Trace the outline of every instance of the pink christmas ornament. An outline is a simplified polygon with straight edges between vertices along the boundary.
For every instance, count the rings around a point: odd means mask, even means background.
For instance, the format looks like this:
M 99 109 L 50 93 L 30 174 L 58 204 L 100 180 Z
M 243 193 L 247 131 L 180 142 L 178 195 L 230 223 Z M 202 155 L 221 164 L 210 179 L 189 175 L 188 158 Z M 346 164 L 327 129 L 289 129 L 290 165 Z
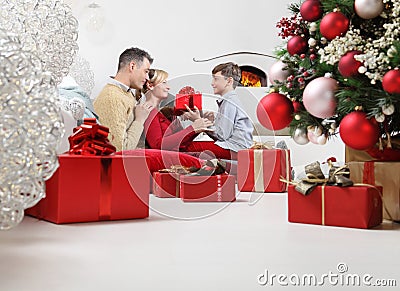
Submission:
M 303 104 L 306 110 L 312 115 L 318 118 L 328 118 L 334 115 L 337 103 L 335 96 L 335 92 L 337 89 L 337 81 L 331 78 L 323 77 L 319 77 L 310 82 L 305 88 L 303 92 Z
M 278 82 L 282 82 L 286 80 L 290 73 L 289 70 L 285 70 L 286 67 L 287 69 L 287 65 L 281 61 L 276 61 L 270 68 L 268 74 L 269 81 L 273 84 L 275 84 Z

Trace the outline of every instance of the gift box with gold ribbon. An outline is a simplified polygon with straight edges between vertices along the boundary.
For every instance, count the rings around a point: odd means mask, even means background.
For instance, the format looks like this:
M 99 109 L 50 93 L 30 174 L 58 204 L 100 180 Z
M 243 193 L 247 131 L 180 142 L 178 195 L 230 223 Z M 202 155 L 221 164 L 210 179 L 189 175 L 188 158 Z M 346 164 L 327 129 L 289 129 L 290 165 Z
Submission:
M 346 187 L 330 186 L 316 186 L 308 195 L 304 195 L 296 190 L 294 185 L 289 185 L 288 194 L 288 222 L 335 226 L 357 228 L 372 228 L 382 223 L 382 202 L 380 194 L 383 187 L 355 186 Z
M 252 149 L 240 150 L 238 153 L 237 180 L 239 191 L 246 192 L 286 192 L 288 184 L 279 180 L 283 176 L 286 180 L 290 180 L 291 163 L 290 160 L 290 151 L 286 149 L 268 149 L 262 146 L 255 145 Z
M 355 184 L 349 177 L 349 169 L 348 165 L 340 166 L 334 166 L 330 162 L 329 177 L 326 178 L 321 169 L 318 161 L 305 166 L 306 178 L 298 181 L 289 182 L 288 197 L 288 218 L 289 222 L 303 223 L 358 228 L 371 228 L 379 225 L 382 221 L 382 210 L 384 203 L 382 196 L 382 187 L 368 184 Z
M 179 192 L 180 174 L 176 173 L 168 172 L 154 172 L 153 174 L 152 187 L 152 192 L 156 197 L 163 198 L 178 198 L 180 197 Z
M 386 209 L 383 209 L 383 218 L 396 221 L 400 221 L 400 162 L 389 162 L 369 161 L 367 162 L 350 162 L 348 163 L 350 170 L 350 178 L 356 183 L 364 183 L 383 186 L 383 198 L 385 202 Z

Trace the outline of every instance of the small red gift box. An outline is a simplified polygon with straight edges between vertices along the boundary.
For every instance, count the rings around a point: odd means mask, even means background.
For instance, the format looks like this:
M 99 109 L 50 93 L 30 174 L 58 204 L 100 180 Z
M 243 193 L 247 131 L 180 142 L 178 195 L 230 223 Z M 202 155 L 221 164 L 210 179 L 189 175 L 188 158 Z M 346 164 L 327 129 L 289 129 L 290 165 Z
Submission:
M 200 93 L 194 93 L 192 94 L 178 94 L 176 95 L 175 106 L 175 112 L 178 113 L 182 113 L 188 110 L 187 109 L 185 105 L 186 105 L 191 109 L 193 110 L 195 106 L 199 110 L 203 109 L 202 108 L 202 94 Z
M 286 180 L 290 180 L 290 172 L 291 168 L 290 157 L 290 150 L 274 149 L 247 149 L 245 150 L 240 150 L 238 154 L 237 179 L 239 191 L 248 192 L 287 192 L 287 184 L 279 180 L 283 177 Z
M 207 176 L 192 176 L 180 175 L 180 195 L 181 199 L 185 202 L 231 202 L 236 200 L 235 185 L 235 176 L 224 174 L 223 175 Z
M 115 155 L 107 156 L 89 156 L 61 154 L 59 158 L 60 166 L 53 176 L 46 182 L 46 197 L 33 207 L 25 211 L 32 216 L 59 224 L 63 223 L 84 222 L 107 220 L 114 220 L 140 218 L 147 218 L 149 213 L 150 174 L 146 170 L 146 158 Z
M 325 186 L 318 186 L 306 196 L 295 190 L 295 186 L 289 184 L 288 193 L 288 221 L 292 222 L 312 224 L 358 228 L 371 228 L 382 223 L 382 201 L 381 199 L 382 187 L 355 186 L 351 187 Z
M 174 198 L 179 197 L 179 174 L 174 173 L 170 173 L 154 172 L 153 174 L 152 193 L 156 196 L 162 198 Z

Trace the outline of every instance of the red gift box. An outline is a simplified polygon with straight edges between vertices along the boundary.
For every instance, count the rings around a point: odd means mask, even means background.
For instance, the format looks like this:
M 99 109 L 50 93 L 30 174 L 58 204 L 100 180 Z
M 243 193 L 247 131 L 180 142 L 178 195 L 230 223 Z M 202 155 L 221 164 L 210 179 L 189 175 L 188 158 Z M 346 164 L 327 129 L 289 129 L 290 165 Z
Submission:
M 195 93 L 193 94 L 178 94 L 176 95 L 175 106 L 175 112 L 178 113 L 182 113 L 188 110 L 187 109 L 185 105 L 186 105 L 191 109 L 193 110 L 195 106 L 199 110 L 203 109 L 202 108 L 202 94 L 200 93 Z
M 180 195 L 181 199 L 185 202 L 231 202 L 236 200 L 235 185 L 235 176 L 224 174 L 223 175 L 207 176 L 192 176 L 180 175 Z
M 60 166 L 53 176 L 46 182 L 46 197 L 33 207 L 26 210 L 26 214 L 59 224 L 63 223 L 84 222 L 107 220 L 114 220 L 140 218 L 147 218 L 149 213 L 150 174 L 146 170 L 146 157 L 133 157 L 117 155 L 105 156 L 88 156 L 63 154 L 59 156 Z
M 170 173 L 154 172 L 153 174 L 152 193 L 156 196 L 162 198 L 174 198 L 179 197 L 179 174 L 174 173 Z
M 295 186 L 289 184 L 288 193 L 288 221 L 292 222 L 312 224 L 358 228 L 371 228 L 382 223 L 382 201 L 381 199 L 382 187 L 355 186 L 351 187 L 325 186 L 318 186 L 306 196 L 295 190 Z
M 287 192 L 287 184 L 279 180 L 283 177 L 286 180 L 290 180 L 290 172 L 291 168 L 290 155 L 290 150 L 274 149 L 247 149 L 238 151 L 237 181 L 239 191 L 248 192 Z

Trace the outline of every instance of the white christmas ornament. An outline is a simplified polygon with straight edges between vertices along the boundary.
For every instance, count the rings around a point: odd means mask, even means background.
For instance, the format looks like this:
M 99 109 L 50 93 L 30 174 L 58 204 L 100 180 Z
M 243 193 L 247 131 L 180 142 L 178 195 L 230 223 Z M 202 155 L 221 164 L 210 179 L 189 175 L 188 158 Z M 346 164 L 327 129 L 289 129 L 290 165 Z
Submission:
M 392 105 L 386 105 L 382 107 L 382 112 L 386 115 L 392 115 L 394 113 L 395 109 L 396 108 Z
M 384 6 L 383 1 L 381 0 L 355 0 L 354 5 L 355 11 L 358 16 L 364 19 L 372 19 L 377 17 L 383 12 Z

